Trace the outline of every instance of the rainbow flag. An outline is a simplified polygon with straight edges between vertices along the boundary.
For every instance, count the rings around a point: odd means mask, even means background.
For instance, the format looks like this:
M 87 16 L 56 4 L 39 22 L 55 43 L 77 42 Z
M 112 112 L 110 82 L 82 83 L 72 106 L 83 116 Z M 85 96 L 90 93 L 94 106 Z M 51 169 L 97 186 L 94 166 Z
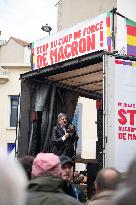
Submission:
M 127 34 L 127 55 L 132 56 L 136 56 L 136 22 L 133 21 L 127 18 L 126 19 Z
M 108 51 L 111 52 L 112 48 L 112 40 L 111 27 L 111 14 L 112 13 L 108 12 L 106 18 L 107 34 L 107 43 Z

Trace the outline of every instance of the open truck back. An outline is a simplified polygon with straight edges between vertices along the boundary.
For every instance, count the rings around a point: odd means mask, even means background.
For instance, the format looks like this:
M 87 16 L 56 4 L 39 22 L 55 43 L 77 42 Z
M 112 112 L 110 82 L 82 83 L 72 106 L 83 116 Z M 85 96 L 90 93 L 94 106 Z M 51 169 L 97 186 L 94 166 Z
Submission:
M 28 154 L 35 155 L 39 152 L 48 152 L 50 148 L 50 139 L 52 128 L 56 123 L 57 115 L 60 112 L 68 113 L 69 120 L 72 120 L 76 105 L 79 96 L 97 100 L 97 134 L 98 140 L 96 144 L 96 160 L 86 159 L 81 159 L 89 163 L 95 162 L 95 175 L 97 168 L 102 167 L 113 166 L 122 172 L 126 171 L 129 163 L 135 154 L 136 139 L 135 135 L 136 125 L 135 119 L 136 109 L 136 102 L 135 98 L 136 86 L 135 80 L 136 74 L 136 58 L 135 60 L 136 52 L 135 44 L 132 38 L 136 36 L 136 23 L 119 14 L 116 10 L 112 10 L 92 19 L 89 19 L 59 33 L 37 41 L 32 44 L 32 71 L 21 75 L 20 119 L 18 137 L 18 158 Z M 124 24 L 124 30 L 120 30 L 117 25 Z M 115 42 L 119 42 L 118 46 Z M 101 166 L 97 167 L 96 164 Z

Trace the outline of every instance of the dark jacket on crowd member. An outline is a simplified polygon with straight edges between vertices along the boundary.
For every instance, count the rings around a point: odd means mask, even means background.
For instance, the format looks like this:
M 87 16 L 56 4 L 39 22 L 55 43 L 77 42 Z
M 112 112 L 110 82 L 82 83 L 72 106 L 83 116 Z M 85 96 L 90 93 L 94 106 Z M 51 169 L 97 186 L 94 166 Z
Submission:
M 74 154 L 75 154 L 74 152 L 77 145 L 76 145 L 78 138 L 78 136 L 75 129 L 74 129 L 72 133 L 70 133 L 70 137 L 68 138 L 64 141 L 63 142 L 62 138 L 65 134 L 65 131 L 58 123 L 53 129 L 51 143 L 52 143 L 51 148 L 51 152 L 52 152 L 57 155 L 59 156 L 64 155 L 69 156 L 67 157 L 73 158 Z M 66 127 L 65 125 L 66 132 L 69 132 L 69 126 L 72 124 L 68 123 L 67 123 Z
M 79 201 L 83 203 L 87 202 L 86 201 L 86 196 L 84 192 L 83 191 L 80 186 L 72 183 L 67 183 L 67 188 L 65 189 L 65 193 L 66 193 Z
M 30 181 L 30 183 L 28 187 L 28 196 L 27 200 L 26 205 L 80 205 L 82 204 L 75 199 L 69 196 L 63 192 L 63 180 L 60 178 L 49 175 L 45 175 L 34 179 Z

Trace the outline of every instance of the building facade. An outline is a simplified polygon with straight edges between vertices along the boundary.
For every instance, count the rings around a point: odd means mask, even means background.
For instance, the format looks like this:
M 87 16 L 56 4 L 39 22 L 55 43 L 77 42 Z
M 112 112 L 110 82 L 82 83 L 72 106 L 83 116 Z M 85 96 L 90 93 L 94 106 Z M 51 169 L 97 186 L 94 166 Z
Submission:
M 73 25 L 85 20 L 85 19 L 95 17 L 93 16 L 97 16 L 105 12 L 112 10 L 113 8 L 117 8 L 118 12 L 119 12 L 123 15 L 133 20 L 134 21 L 136 21 L 136 15 L 135 8 L 136 4 L 135 0 L 104 0 L 106 1 L 96 0 L 95 2 L 92 0 L 60 0 L 57 5 L 58 5 L 58 14 L 57 25 L 58 31 L 72 26 Z
M 0 114 L 1 118 L 0 119 L 0 144 L 6 152 L 6 153 L 10 153 L 13 156 L 15 156 L 15 151 L 16 131 L 16 127 L 17 117 L 18 111 L 19 95 L 21 88 L 21 84 L 19 78 L 20 78 L 20 74 L 28 71 L 31 69 L 30 62 L 30 51 L 29 44 L 26 42 L 22 41 L 22 40 L 11 37 L 8 42 L 1 42 L 0 49 L 0 96 L 1 94 L 0 100 L 1 98 Z

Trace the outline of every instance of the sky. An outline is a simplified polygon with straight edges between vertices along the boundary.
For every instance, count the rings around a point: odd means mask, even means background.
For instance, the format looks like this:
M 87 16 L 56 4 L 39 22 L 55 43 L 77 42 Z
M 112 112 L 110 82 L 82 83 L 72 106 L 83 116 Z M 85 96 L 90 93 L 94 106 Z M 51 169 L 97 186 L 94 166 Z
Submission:
M 41 26 L 45 25 L 47 22 L 52 28 L 51 34 L 56 33 L 57 21 L 57 6 L 55 6 L 58 1 L 59 0 L 0 0 L 0 22 L 1 40 L 8 40 L 11 36 L 14 37 L 30 42 L 32 42 L 41 38 L 45 37 L 49 34 L 41 30 Z

